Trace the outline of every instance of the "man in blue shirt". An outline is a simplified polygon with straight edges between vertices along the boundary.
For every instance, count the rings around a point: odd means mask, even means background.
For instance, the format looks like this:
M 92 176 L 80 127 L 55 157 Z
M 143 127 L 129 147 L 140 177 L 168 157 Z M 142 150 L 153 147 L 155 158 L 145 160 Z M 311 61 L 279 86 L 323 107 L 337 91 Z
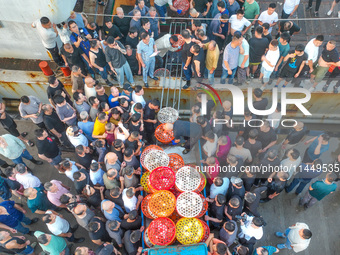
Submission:
M 314 161 L 315 159 L 320 158 L 321 154 L 329 150 L 329 142 L 330 138 L 329 134 L 325 133 L 322 134 L 309 140 L 305 142 L 306 146 L 308 143 L 312 143 L 311 144 L 307 149 L 304 155 L 303 162 L 306 163 L 310 163 Z
M 152 56 L 152 54 L 156 53 L 157 49 L 153 38 L 150 38 L 150 35 L 146 32 L 142 32 L 140 35 L 141 41 L 138 43 L 137 48 L 137 54 L 139 61 L 140 61 L 143 68 L 143 76 L 144 86 L 148 88 L 148 83 L 147 76 L 149 75 L 151 79 L 157 80 L 159 79 L 152 74 L 154 74 L 155 64 L 155 56 Z
M 226 5 L 227 3 L 227 8 L 229 12 L 229 17 L 230 17 L 235 14 L 236 14 L 236 13 L 240 8 L 240 6 L 238 2 L 234 0 L 227 0 Z
M 109 200 L 105 199 L 101 202 L 101 209 L 106 219 L 110 221 L 115 220 L 119 222 L 121 222 L 124 215 L 124 211 L 123 210 L 120 206 Z
M 82 120 L 78 122 L 78 127 L 82 130 L 84 135 L 85 135 L 87 139 L 91 141 L 91 142 L 95 140 L 92 136 L 94 124 L 94 122 L 90 121 L 89 120 L 89 116 L 88 112 L 84 111 L 83 110 L 80 114 L 80 120 Z
M 94 186 L 95 185 L 104 186 L 103 176 L 105 172 L 101 169 L 99 163 L 93 160 L 90 166 L 90 178 Z
M 14 229 L 24 234 L 28 234 L 30 232 L 28 228 L 22 226 L 22 221 L 26 225 L 30 225 L 36 223 L 38 220 L 38 218 L 30 219 L 28 218 L 24 215 L 26 212 L 22 207 L 18 205 L 13 201 L 5 201 L 1 203 L 0 204 L 0 228 L 2 228 L 8 230 L 12 232 L 15 231 L 12 229 Z

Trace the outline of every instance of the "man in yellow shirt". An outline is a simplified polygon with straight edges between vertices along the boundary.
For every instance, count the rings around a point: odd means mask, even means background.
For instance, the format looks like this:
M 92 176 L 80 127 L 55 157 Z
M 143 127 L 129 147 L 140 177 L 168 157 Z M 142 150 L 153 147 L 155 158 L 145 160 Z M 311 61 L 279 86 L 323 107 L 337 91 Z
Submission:
M 105 124 L 106 126 L 108 119 L 108 115 L 104 112 L 102 112 L 98 114 L 98 116 L 95 121 L 93 130 L 92 137 L 96 139 L 105 139 L 106 135 L 105 131 Z
M 215 70 L 216 70 L 220 54 L 218 44 L 217 46 L 216 41 L 213 40 L 203 45 L 203 49 L 206 50 L 207 50 L 206 57 L 206 68 L 204 76 L 206 78 L 208 78 L 209 82 L 211 85 L 214 84 L 214 78 Z

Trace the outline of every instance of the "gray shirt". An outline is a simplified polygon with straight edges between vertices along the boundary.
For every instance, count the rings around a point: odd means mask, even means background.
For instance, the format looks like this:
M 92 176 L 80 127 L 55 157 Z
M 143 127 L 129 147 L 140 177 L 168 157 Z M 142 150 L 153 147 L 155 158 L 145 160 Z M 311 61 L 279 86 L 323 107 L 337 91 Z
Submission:
M 237 158 L 241 158 L 244 161 L 248 160 L 250 162 L 252 161 L 252 157 L 249 149 L 244 148 L 238 149 L 235 147 L 233 147 L 231 148 L 229 153 L 237 157 Z
M 232 47 L 230 42 L 226 47 L 224 51 L 223 58 L 223 63 L 222 65 L 225 70 L 227 70 L 226 65 L 225 67 L 224 61 L 227 61 L 229 65 L 229 68 L 232 70 L 236 68 L 237 68 L 238 64 L 238 60 L 240 52 L 240 47 L 238 46 L 235 48 Z
M 135 187 L 139 184 L 139 180 L 136 175 L 133 174 L 131 178 L 129 178 L 126 174 L 124 177 L 124 187 L 126 188 Z
M 74 113 L 74 109 L 67 103 L 65 105 L 60 107 L 58 106 L 56 106 L 56 111 L 61 121 L 62 121 L 66 118 L 67 118 L 71 117 Z M 70 126 L 71 125 L 75 125 L 77 120 L 76 116 L 73 117 L 73 118 L 65 122 L 66 124 Z
M 106 61 L 109 62 L 111 62 L 113 68 L 120 68 L 126 63 L 126 59 L 124 55 L 120 50 L 108 47 L 105 50 Z M 123 45 L 123 44 L 118 41 L 116 41 L 120 48 L 124 50 L 125 50 L 125 47 Z
M 98 109 L 96 109 L 92 107 L 91 106 L 89 114 L 93 122 L 95 121 L 97 117 Z
M 79 218 L 79 216 L 75 214 L 74 215 L 79 225 L 86 229 L 87 231 L 88 229 L 87 227 L 92 218 L 95 216 L 94 212 L 88 208 L 87 208 L 86 212 L 86 216 L 83 218 Z
M 85 111 L 88 113 L 90 112 L 90 108 L 92 108 L 85 102 L 84 102 L 81 104 L 80 105 L 78 104 L 74 101 L 74 106 L 78 113 L 82 113 L 80 112 Z
M 229 248 L 234 242 L 235 241 L 238 230 L 237 224 L 234 220 L 229 221 L 235 224 L 235 229 L 233 233 L 231 234 L 230 234 L 222 227 L 220 230 L 220 240 L 221 240 L 226 243 L 226 244 Z
M 37 114 L 39 109 L 39 106 L 41 102 L 39 99 L 33 96 L 28 96 L 30 101 L 28 105 L 21 103 L 20 102 L 19 109 L 20 115 L 23 117 L 33 114 Z M 34 122 L 32 123 L 38 124 L 42 122 L 43 122 L 43 115 L 42 113 L 36 118 L 29 118 Z
M 122 244 L 122 240 L 123 232 L 121 228 L 120 228 L 116 231 L 114 231 L 110 230 L 108 226 L 110 222 L 111 221 L 107 221 L 106 224 L 106 229 L 110 237 L 115 240 L 118 245 L 121 245 Z

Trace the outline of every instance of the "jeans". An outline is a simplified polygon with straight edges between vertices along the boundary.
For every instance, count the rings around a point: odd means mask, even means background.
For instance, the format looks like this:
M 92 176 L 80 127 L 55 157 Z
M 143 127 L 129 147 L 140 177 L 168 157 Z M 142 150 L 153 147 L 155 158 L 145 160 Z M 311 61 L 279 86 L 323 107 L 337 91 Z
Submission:
M 102 68 L 105 70 L 101 71 L 98 70 L 101 77 L 105 80 L 109 79 L 108 78 L 108 75 L 107 70 L 110 70 L 110 68 L 108 64 Z
M 121 87 L 124 83 L 124 74 L 125 74 L 128 81 L 132 84 L 134 83 L 132 72 L 129 65 L 127 61 L 126 62 L 122 67 L 118 68 L 113 68 L 116 70 L 117 74 L 117 78 Z
M 89 73 L 92 75 L 96 75 L 95 74 L 94 70 L 90 67 L 88 62 L 82 57 L 83 61 L 84 62 L 85 62 L 87 68 Z
M 55 166 L 59 164 L 62 160 L 61 156 L 61 152 L 59 152 L 59 154 L 54 158 L 53 158 L 51 163 L 49 163 L 53 166 Z
M 321 5 L 321 0 L 316 0 L 315 12 L 318 12 L 319 11 L 320 3 Z M 308 7 L 312 7 L 313 0 L 309 0 Z
M 21 224 L 22 221 L 25 225 L 30 225 L 31 223 L 31 219 L 30 219 L 25 216 L 24 215 L 21 221 L 21 222 L 19 222 L 17 226 L 13 228 L 15 229 L 19 232 L 24 233 L 22 234 L 27 234 L 29 231 L 29 229 L 25 227 L 22 226 L 22 222 Z
M 183 61 L 182 64 L 183 72 L 187 81 L 190 81 L 192 76 L 191 64 L 188 65 L 187 70 L 184 69 L 185 64 Z
M 285 232 L 286 239 L 286 243 L 285 244 L 286 248 L 291 249 L 292 249 L 291 244 L 291 243 L 288 238 L 288 235 L 290 231 L 290 228 L 287 228 Z
M 30 245 L 27 245 L 25 250 L 22 251 L 16 254 L 31 254 L 35 251 L 34 250 Z
M 57 44 L 56 45 L 54 48 L 46 48 L 50 53 L 55 63 L 59 66 L 63 66 L 65 64 L 62 58 L 59 53 L 59 50 Z
M 157 11 L 160 16 L 161 17 L 165 17 L 166 11 L 167 13 L 167 9 L 166 5 L 160 6 L 156 4 L 154 4 L 155 7 Z M 161 19 L 161 21 L 165 21 L 165 19 Z
M 212 85 L 214 84 L 214 79 L 215 69 L 214 71 L 211 75 L 210 71 L 210 69 L 209 71 L 206 67 L 204 77 L 207 78 L 208 78 L 209 84 Z
M 65 251 L 64 255 L 71 255 L 70 249 L 69 249 L 67 245 L 66 248 L 63 250 Z
M 232 69 L 232 74 L 230 75 L 228 74 L 228 70 L 227 70 L 223 68 L 222 69 L 222 74 L 220 83 L 223 84 L 227 83 L 226 82 L 226 78 L 230 78 L 228 80 L 228 84 L 233 84 L 233 80 L 237 70 L 237 66 L 236 68 Z
M 64 146 L 68 147 L 73 148 L 73 146 L 68 139 L 65 131 L 60 134 L 62 135 L 61 138 L 59 138 L 61 144 Z
M 282 12 L 281 18 L 284 19 L 288 19 L 290 15 L 290 14 L 285 13 L 283 9 Z
M 300 205 L 305 206 L 308 208 L 315 204 L 318 200 L 312 196 L 310 194 L 308 190 L 307 191 L 304 196 L 304 197 L 300 199 Z
M 12 160 L 14 164 L 18 164 L 21 163 L 25 165 L 25 164 L 22 159 L 22 157 L 28 160 L 32 160 L 33 158 L 27 150 L 24 150 L 21 155 L 21 156 L 15 159 L 12 159 Z
M 143 72 L 143 79 L 144 83 L 147 83 L 148 81 L 147 79 L 148 75 L 152 78 L 154 77 L 155 61 L 155 57 L 151 57 L 153 58 L 150 58 L 148 62 L 144 62 L 146 66 L 142 68 Z
M 295 192 L 296 194 L 300 194 L 303 190 L 306 185 L 311 181 L 311 179 L 295 178 L 294 178 L 290 185 L 285 189 L 287 193 L 291 192 L 295 187 L 299 184 L 299 185 Z

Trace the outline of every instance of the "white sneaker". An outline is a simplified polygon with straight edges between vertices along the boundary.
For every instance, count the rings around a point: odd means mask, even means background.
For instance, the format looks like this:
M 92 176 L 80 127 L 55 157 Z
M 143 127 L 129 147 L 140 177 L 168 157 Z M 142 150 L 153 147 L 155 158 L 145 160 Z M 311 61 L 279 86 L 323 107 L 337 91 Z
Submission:
M 263 91 L 265 88 L 265 86 L 261 86 L 260 89 Z
M 330 9 L 327 13 L 328 16 L 332 16 L 331 15 L 333 11 L 331 10 Z
M 311 92 L 312 92 L 316 89 L 313 87 L 312 87 L 308 90 Z

